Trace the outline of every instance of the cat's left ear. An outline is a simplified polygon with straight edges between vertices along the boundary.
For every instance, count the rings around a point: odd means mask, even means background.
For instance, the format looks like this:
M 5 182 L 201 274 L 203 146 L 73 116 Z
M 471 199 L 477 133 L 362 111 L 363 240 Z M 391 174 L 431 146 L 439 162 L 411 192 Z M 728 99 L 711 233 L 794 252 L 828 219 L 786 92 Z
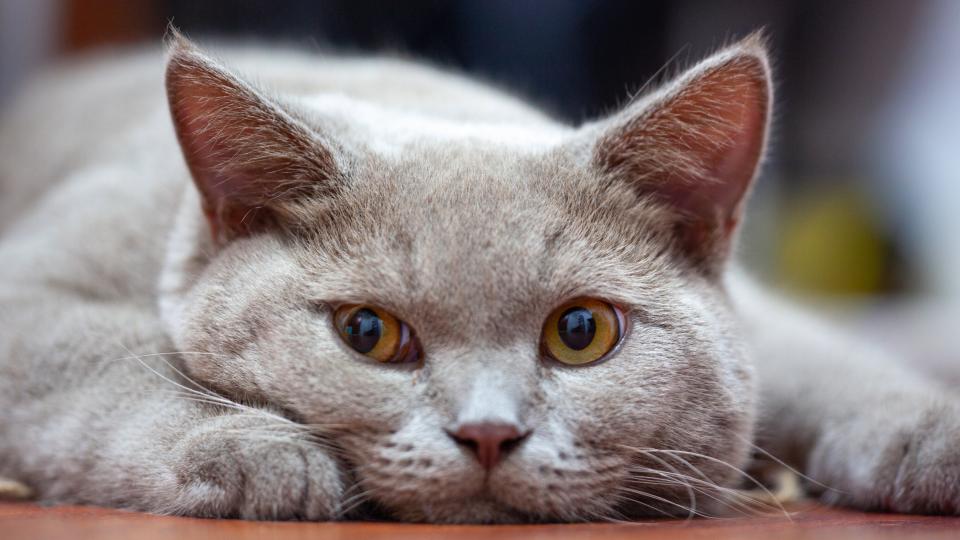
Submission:
M 166 80 L 167 95 L 175 129 L 182 151 L 199 193 L 215 241 L 221 244 L 283 224 L 299 199 L 328 196 L 340 189 L 344 172 L 344 154 L 339 148 L 264 93 L 237 77 L 197 49 L 192 43 L 173 31 L 169 47 Z
M 734 233 L 741 218 L 745 197 L 752 183 L 765 148 L 771 105 L 771 87 L 767 54 L 761 35 L 755 34 L 706 59 L 658 91 L 638 100 L 610 118 L 584 128 L 591 140 L 591 159 L 594 167 L 618 180 L 628 182 L 641 196 L 649 196 L 667 207 L 672 218 L 673 243 L 680 255 L 701 269 L 715 274 L 728 256 Z

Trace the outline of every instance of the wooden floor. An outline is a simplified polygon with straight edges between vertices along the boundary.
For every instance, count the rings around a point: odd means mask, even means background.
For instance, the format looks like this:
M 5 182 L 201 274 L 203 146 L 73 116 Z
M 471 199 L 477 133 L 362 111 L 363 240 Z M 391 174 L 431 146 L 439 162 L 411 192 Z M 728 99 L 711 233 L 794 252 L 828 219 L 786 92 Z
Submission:
M 718 520 L 662 521 L 627 524 L 592 524 L 505 526 L 440 526 L 382 523 L 294 523 L 246 522 L 230 520 L 210 520 L 164 517 L 95 508 L 77 507 L 43 508 L 27 503 L 0 503 L 0 538 L 6 540 L 35 539 L 81 539 L 88 538 L 144 540 L 162 539 L 207 540 L 212 538 L 289 540 L 300 539 L 385 539 L 394 540 L 444 538 L 477 539 L 490 537 L 512 539 L 647 539 L 796 539 L 819 538 L 829 539 L 932 538 L 960 539 L 960 518 L 869 514 L 805 505 L 791 507 L 791 516 L 739 518 Z

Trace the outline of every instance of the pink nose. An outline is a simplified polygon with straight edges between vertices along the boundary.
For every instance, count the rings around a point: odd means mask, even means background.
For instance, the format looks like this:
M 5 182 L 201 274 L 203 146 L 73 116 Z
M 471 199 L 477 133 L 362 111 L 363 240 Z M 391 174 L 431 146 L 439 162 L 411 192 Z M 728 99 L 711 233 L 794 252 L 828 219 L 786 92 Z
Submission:
M 508 453 L 519 445 L 519 444 L 529 433 L 521 433 L 517 427 L 512 424 L 482 422 L 463 424 L 456 432 L 448 433 L 456 442 L 471 449 L 482 466 L 489 471 Z

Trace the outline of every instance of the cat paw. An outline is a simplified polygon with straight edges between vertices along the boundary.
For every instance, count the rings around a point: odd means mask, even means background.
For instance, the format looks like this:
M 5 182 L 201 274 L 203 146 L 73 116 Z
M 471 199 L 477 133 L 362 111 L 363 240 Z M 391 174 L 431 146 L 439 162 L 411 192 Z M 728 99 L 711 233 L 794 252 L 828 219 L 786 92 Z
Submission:
M 953 403 L 941 403 L 923 408 L 921 412 L 906 423 L 884 425 L 852 430 L 857 441 L 838 445 L 844 448 L 833 456 L 827 451 L 814 456 L 814 463 L 819 459 L 820 465 L 812 471 L 814 476 L 828 479 L 831 488 L 824 491 L 823 498 L 826 502 L 857 507 L 864 509 L 904 513 L 960 515 L 960 405 Z
M 339 517 L 343 500 L 343 481 L 338 465 L 325 450 L 298 431 L 271 421 L 237 416 L 225 416 L 212 419 L 190 432 L 176 445 L 172 470 L 176 485 L 174 499 L 164 510 L 169 513 L 199 517 L 229 517 L 258 520 L 330 520 Z

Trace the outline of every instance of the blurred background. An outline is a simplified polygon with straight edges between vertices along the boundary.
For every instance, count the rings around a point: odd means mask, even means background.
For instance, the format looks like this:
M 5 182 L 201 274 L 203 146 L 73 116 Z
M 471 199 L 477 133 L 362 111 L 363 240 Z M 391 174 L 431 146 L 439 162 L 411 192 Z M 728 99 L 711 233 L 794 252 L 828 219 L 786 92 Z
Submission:
M 955 345 L 960 324 L 953 306 L 960 306 L 960 94 L 960 1 L 950 0 L 781 0 L 658 0 L 408 0 L 401 2 L 358 0 L 0 0 L 0 103 L 13 92 L 19 82 L 47 64 L 101 48 L 159 42 L 169 21 L 194 38 L 257 38 L 313 48 L 349 51 L 385 51 L 420 57 L 478 75 L 520 92 L 565 121 L 576 123 L 612 110 L 664 67 L 671 74 L 731 39 L 763 27 L 768 31 L 775 59 L 777 106 L 772 152 L 751 204 L 740 256 L 765 280 L 803 298 L 827 300 L 843 322 L 855 325 L 887 345 L 920 351 L 936 365 L 960 364 Z

